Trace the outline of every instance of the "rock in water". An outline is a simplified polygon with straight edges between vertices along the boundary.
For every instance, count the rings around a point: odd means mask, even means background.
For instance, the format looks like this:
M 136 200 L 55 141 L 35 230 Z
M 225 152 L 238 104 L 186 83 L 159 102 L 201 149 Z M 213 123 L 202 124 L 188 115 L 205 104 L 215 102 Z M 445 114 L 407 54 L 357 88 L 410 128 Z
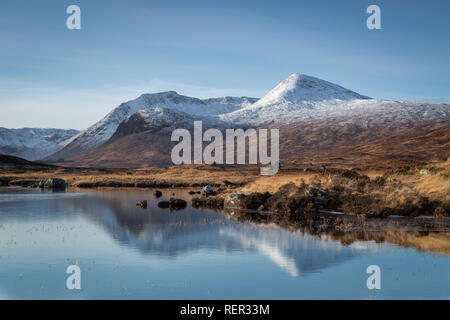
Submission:
M 142 200 L 136 203 L 138 204 L 135 204 L 139 207 L 143 208 L 147 208 L 147 200 Z
M 186 207 L 187 203 L 185 200 L 181 199 L 177 199 L 171 198 L 169 201 L 169 205 L 171 209 L 173 209 L 177 210 L 182 209 Z
M 211 184 L 209 184 L 205 186 L 202 190 L 202 194 L 206 196 L 211 195 L 213 193 L 213 189 Z
M 169 201 L 161 201 L 158 203 L 158 207 L 161 208 L 169 208 Z
M 62 189 L 66 188 L 66 183 L 64 180 L 55 178 L 50 178 L 52 179 L 42 180 L 40 181 L 38 186 L 41 188 Z
M 155 197 L 159 198 L 160 197 L 162 196 L 162 192 L 158 190 L 155 190 L 154 193 Z
M 183 209 L 187 206 L 187 202 L 186 201 L 182 199 L 170 198 L 169 201 L 161 201 L 158 203 L 158 207 L 161 208 L 169 208 L 172 210 L 179 210 Z

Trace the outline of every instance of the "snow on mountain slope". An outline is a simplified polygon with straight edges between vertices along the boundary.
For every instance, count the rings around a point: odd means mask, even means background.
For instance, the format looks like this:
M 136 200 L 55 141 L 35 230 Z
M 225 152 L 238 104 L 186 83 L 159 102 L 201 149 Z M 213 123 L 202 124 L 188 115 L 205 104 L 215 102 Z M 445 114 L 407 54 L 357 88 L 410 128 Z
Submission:
M 10 129 L 0 127 L 0 153 L 16 156 L 30 160 L 37 160 L 47 156 L 57 151 L 62 148 L 72 140 L 70 139 L 80 131 L 75 130 L 53 129 L 32 128 Z
M 128 117 L 120 124 L 112 137 L 107 141 L 113 141 L 126 135 L 139 133 L 144 131 L 155 132 L 161 131 L 170 133 L 173 130 L 177 128 L 192 128 L 194 121 L 199 120 L 198 118 L 194 118 L 193 116 L 181 111 L 176 111 L 168 108 L 156 107 L 156 108 L 140 110 Z
M 348 121 L 370 127 L 371 123 L 384 123 L 388 126 L 405 125 L 413 126 L 416 121 L 429 121 L 450 122 L 450 105 L 438 104 L 424 104 L 373 99 L 359 94 L 332 83 L 314 77 L 301 74 L 292 74 L 259 100 L 245 97 L 231 97 L 204 99 L 199 99 L 180 95 L 173 91 L 151 94 L 144 94 L 136 99 L 121 104 L 98 122 L 77 135 L 63 148 L 46 159 L 66 159 L 83 154 L 103 144 L 116 134 L 120 136 L 150 130 L 161 130 L 166 126 L 167 130 L 171 128 L 192 126 L 194 120 L 202 120 L 206 126 L 231 127 L 240 127 L 270 125 L 288 125 L 292 123 L 306 123 L 312 120 L 326 119 L 330 126 Z M 121 130 L 117 133 L 119 125 Z
M 252 109 L 267 105 L 292 104 L 302 105 L 303 107 L 314 106 L 313 102 L 331 101 L 347 101 L 357 99 L 371 99 L 332 83 L 307 75 L 294 73 L 284 80 L 251 107 Z
M 173 91 L 150 94 L 144 94 L 137 98 L 121 104 L 107 115 L 101 120 L 85 130 L 81 132 L 64 148 L 55 154 L 50 156 L 49 159 L 53 159 L 66 158 L 89 151 L 102 144 L 112 137 L 121 122 L 131 115 L 140 110 L 151 110 L 155 108 L 160 107 L 195 116 L 196 120 L 212 121 L 221 122 L 218 118 L 219 115 L 231 112 L 250 105 L 256 101 L 256 98 L 242 97 L 229 97 L 205 99 L 204 100 L 180 95 Z
M 276 122 L 283 122 L 297 116 L 317 113 L 318 110 L 331 110 L 335 107 L 349 102 L 370 100 L 371 98 L 359 94 L 332 83 L 307 75 L 295 73 L 284 80 L 262 98 L 253 104 L 231 113 L 219 116 L 222 120 L 229 121 L 236 123 L 251 123 L 256 124 Z

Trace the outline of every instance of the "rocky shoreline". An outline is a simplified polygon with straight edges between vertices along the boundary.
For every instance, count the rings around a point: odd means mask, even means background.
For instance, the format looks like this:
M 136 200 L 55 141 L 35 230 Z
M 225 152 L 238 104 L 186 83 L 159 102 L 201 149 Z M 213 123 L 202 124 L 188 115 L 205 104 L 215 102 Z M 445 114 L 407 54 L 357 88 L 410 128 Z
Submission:
M 284 214 L 291 217 L 300 217 L 305 215 L 330 214 L 337 214 L 375 218 L 386 218 L 394 216 L 403 216 L 412 217 L 423 216 L 450 217 L 450 203 L 445 201 L 433 200 L 421 196 L 411 199 L 407 199 L 396 203 L 388 200 L 386 194 L 379 190 L 386 182 L 380 179 L 371 181 L 361 177 L 370 190 L 354 190 L 351 185 L 346 187 L 338 183 L 325 187 L 310 185 L 303 183 L 299 186 L 292 183 L 284 185 L 275 193 L 262 193 L 256 192 L 248 194 L 244 193 L 234 193 L 223 195 L 196 197 L 192 200 L 193 206 L 206 208 L 251 210 L 259 212 L 267 211 L 277 214 Z M 361 187 L 361 182 L 357 182 L 356 186 Z
M 100 169 L 58 168 L 47 171 L 34 171 L 18 173 L 4 172 L 0 177 L 0 186 L 43 187 L 54 188 L 54 182 L 72 188 L 143 188 L 156 189 L 189 188 L 193 206 L 220 209 L 235 209 L 280 214 L 294 217 L 307 215 L 332 214 L 382 219 L 396 216 L 415 217 L 421 216 L 436 217 L 450 217 L 450 161 L 440 162 L 397 167 L 376 172 L 365 171 L 358 169 L 342 169 L 323 166 L 316 170 L 284 168 L 275 176 L 265 177 L 259 175 L 257 168 L 239 168 L 202 165 L 132 170 L 120 169 Z M 197 194 L 202 187 L 201 195 Z

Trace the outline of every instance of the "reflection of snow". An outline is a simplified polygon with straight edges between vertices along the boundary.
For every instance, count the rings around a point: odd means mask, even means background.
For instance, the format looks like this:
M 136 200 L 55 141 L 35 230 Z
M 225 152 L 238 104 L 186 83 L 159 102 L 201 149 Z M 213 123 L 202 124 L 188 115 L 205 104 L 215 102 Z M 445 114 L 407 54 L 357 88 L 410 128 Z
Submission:
M 292 232 L 270 224 L 240 223 L 221 214 L 209 211 L 189 208 L 179 212 L 170 212 L 157 208 L 157 199 L 149 198 L 149 207 L 145 213 L 134 205 L 149 194 L 145 192 L 97 192 L 80 194 L 80 197 L 68 196 L 64 193 L 45 201 L 39 197 L 2 204 L 4 209 L 14 215 L 14 219 L 28 220 L 41 219 L 72 219 L 80 214 L 91 222 L 102 227 L 120 245 L 125 248 L 136 249 L 143 254 L 156 255 L 160 258 L 174 258 L 183 254 L 206 250 L 212 254 L 220 254 L 225 251 L 246 253 L 257 252 L 293 278 L 313 272 L 318 272 L 349 260 L 357 256 L 377 249 L 377 244 L 370 242 L 357 242 L 351 246 L 343 245 L 338 241 L 324 235 L 320 237 L 298 231 Z M 5 215 L 0 215 L 0 220 L 5 219 Z
M 261 253 L 268 257 L 272 261 L 280 267 L 289 273 L 292 277 L 297 277 L 300 273 L 293 258 L 290 258 L 283 253 L 279 248 L 262 239 L 256 237 L 252 237 L 242 233 L 239 233 L 233 230 L 229 229 L 221 229 L 221 234 L 225 235 L 240 241 L 244 247 L 248 248 L 253 247 L 257 249 Z
M 379 251 L 383 245 L 383 249 L 386 249 L 387 246 L 394 246 L 386 243 L 381 244 L 376 242 L 373 240 L 370 241 L 356 241 L 348 245 L 348 247 L 349 247 L 356 250 L 367 251 L 373 252 L 375 251 Z

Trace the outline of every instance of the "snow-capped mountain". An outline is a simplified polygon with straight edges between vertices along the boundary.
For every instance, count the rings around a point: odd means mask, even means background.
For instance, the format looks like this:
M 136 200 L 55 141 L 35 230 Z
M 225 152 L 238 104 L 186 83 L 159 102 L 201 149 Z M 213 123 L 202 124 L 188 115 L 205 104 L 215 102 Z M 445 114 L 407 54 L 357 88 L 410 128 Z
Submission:
M 252 105 L 252 108 L 257 108 L 262 106 L 271 105 L 277 106 L 284 105 L 296 105 L 305 108 L 314 108 L 316 103 L 322 103 L 333 104 L 356 99 L 369 99 L 371 98 L 359 94 L 332 83 L 307 75 L 294 73 L 284 80 L 257 102 Z
M 199 120 L 220 122 L 219 116 L 223 114 L 229 113 L 250 105 L 258 100 L 256 98 L 244 97 L 227 97 L 219 98 L 201 99 L 180 95 L 174 91 L 151 94 L 144 94 L 137 98 L 121 104 L 107 115 L 101 120 L 85 130 L 81 132 L 64 148 L 49 158 L 51 159 L 66 158 L 86 152 L 99 146 L 111 138 L 121 123 L 130 116 L 140 110 L 148 110 L 150 115 L 156 117 L 167 115 L 167 109 L 177 112 L 181 115 L 188 115 L 195 116 L 195 120 Z M 155 108 L 164 108 L 165 114 L 155 110 Z
M 67 144 L 71 142 L 71 138 L 80 132 L 75 130 L 33 128 L 11 129 L 0 127 L 0 154 L 5 154 L 17 156 L 29 160 L 36 160 L 41 159 L 57 151 L 62 148 Z
M 110 140 L 112 141 L 121 137 L 131 134 L 136 134 L 145 131 L 154 132 L 163 131 L 170 132 L 177 128 L 192 128 L 194 120 L 198 120 L 191 115 L 184 112 L 172 110 L 168 108 L 157 107 L 155 108 L 140 110 L 125 119 L 119 126 Z
M 222 120 L 237 123 L 255 124 L 283 122 L 301 117 L 317 115 L 348 103 L 358 101 L 362 103 L 372 99 L 354 92 L 332 83 L 307 75 L 295 73 L 291 75 L 266 94 L 265 96 L 253 104 L 236 111 L 226 114 L 220 116 Z
M 153 150 L 152 157 L 157 158 L 155 139 L 170 139 L 163 135 L 178 127 L 191 128 L 194 120 L 203 120 L 205 127 L 215 126 L 224 128 L 275 125 L 279 127 L 294 125 L 303 125 L 320 121 L 320 128 L 333 127 L 349 123 L 369 132 L 375 127 L 381 126 L 392 129 L 401 126 L 413 128 L 429 123 L 435 123 L 439 127 L 450 123 L 450 105 L 440 104 L 413 103 L 373 99 L 324 80 L 301 74 L 292 74 L 259 100 L 245 97 L 234 97 L 199 99 L 180 95 L 173 91 L 151 94 L 144 94 L 136 99 L 121 104 L 97 123 L 76 135 L 64 148 L 46 159 L 65 159 L 75 157 L 85 165 L 107 161 L 113 164 L 112 154 L 119 155 L 120 159 L 131 156 L 126 151 L 131 144 L 135 147 L 133 152 L 138 153 L 139 139 L 145 140 L 139 147 Z M 108 142 L 107 148 L 100 148 Z M 89 152 L 86 157 L 78 157 Z M 315 135 L 320 138 L 320 131 Z

